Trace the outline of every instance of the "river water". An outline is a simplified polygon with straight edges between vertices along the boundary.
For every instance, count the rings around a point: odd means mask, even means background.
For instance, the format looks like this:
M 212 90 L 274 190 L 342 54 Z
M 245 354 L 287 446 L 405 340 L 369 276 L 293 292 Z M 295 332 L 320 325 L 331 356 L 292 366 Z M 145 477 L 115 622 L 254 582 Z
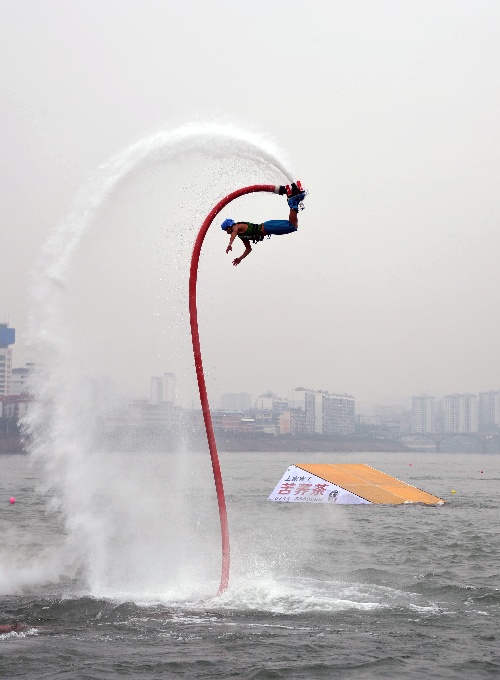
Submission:
M 81 482 L 91 506 L 78 499 L 71 505 L 42 494 L 44 468 L 23 455 L 0 456 L 0 626 L 18 622 L 20 629 L 0 633 L 0 678 L 92 679 L 247 678 L 465 679 L 500 678 L 500 568 L 499 455 L 409 453 L 350 454 L 222 453 L 221 462 L 228 505 L 232 554 L 230 588 L 217 598 L 220 551 L 216 502 L 204 457 L 188 454 L 181 487 L 174 457 L 168 454 L 110 455 L 95 478 L 105 482 L 94 495 L 87 475 Z M 269 503 L 267 498 L 289 463 L 364 462 L 447 500 L 444 506 L 345 506 Z M 86 561 L 75 544 L 82 543 L 83 530 L 101 541 L 85 543 Z

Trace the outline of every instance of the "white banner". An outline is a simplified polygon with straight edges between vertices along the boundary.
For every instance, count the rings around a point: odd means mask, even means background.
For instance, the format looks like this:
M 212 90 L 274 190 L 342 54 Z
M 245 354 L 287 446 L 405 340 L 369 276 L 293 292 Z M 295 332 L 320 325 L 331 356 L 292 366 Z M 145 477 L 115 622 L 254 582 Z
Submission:
M 325 503 L 341 504 L 370 504 L 372 503 L 356 495 L 321 478 L 311 474 L 291 464 L 269 497 L 268 501 L 279 502 Z

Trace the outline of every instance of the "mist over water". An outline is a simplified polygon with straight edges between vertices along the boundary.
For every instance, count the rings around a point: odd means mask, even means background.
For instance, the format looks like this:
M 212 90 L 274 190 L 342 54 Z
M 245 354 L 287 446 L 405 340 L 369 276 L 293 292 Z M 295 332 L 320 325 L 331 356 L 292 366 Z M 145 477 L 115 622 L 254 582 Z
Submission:
M 34 385 L 35 403 L 23 426 L 29 436 L 31 454 L 44 470 L 40 489 L 51 496 L 51 508 L 60 514 L 67 539 L 58 551 L 59 573 L 46 573 L 43 579 L 69 575 L 82 577 L 92 595 L 136 600 L 187 596 L 196 598 L 212 592 L 220 569 L 219 527 L 209 454 L 195 456 L 183 450 L 169 454 L 167 467 L 145 466 L 140 444 L 134 454 L 109 454 L 100 429 L 100 416 L 131 398 L 149 398 L 150 377 L 172 371 L 176 374 L 179 402 L 193 404 L 197 391 L 189 331 L 187 292 L 191 250 L 201 221 L 217 201 L 228 192 L 252 183 L 283 183 L 293 178 L 278 149 L 256 135 L 228 126 L 207 124 L 188 126 L 142 139 L 101 166 L 77 195 L 72 211 L 47 242 L 34 283 L 30 340 L 37 352 L 39 368 Z

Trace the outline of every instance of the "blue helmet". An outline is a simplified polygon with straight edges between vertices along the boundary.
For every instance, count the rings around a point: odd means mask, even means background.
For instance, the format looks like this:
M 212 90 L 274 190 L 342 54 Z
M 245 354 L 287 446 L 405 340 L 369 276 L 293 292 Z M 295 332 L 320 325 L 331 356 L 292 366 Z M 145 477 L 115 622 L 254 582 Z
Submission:
M 229 227 L 232 227 L 235 223 L 234 219 L 228 218 L 222 222 L 221 227 L 224 231 L 225 230 Z

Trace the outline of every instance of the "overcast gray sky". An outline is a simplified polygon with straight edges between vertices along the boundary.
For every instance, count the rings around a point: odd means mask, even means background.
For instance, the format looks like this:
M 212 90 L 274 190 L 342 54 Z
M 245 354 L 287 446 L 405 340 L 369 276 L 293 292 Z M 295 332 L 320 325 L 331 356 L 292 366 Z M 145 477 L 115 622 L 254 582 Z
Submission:
M 0 0 L 0 100 L 1 178 L 0 317 L 18 330 L 15 365 L 33 358 L 23 346 L 31 271 L 51 230 L 66 217 L 75 194 L 96 167 L 142 137 L 190 122 L 217 121 L 253 130 L 280 145 L 309 191 L 298 234 L 258 244 L 250 258 L 233 269 L 221 233 L 211 233 L 200 279 L 202 338 L 213 403 L 222 392 L 274 390 L 283 394 L 298 385 L 354 394 L 359 402 L 379 402 L 422 392 L 477 391 L 500 388 L 499 336 L 500 285 L 500 153 L 500 4 L 495 0 L 347 0 L 314 1 L 224 0 L 175 2 L 151 0 Z M 96 255 L 115 287 L 133 269 L 130 249 L 115 247 L 122 237 L 133 238 L 132 224 L 167 221 L 180 210 L 175 168 L 169 167 L 132 182 L 113 202 L 109 240 L 96 228 L 80 250 L 81 274 Z M 155 236 L 156 261 L 137 264 L 143 280 L 161 296 L 161 267 L 189 256 L 190 242 L 161 241 Z M 284 201 L 246 198 L 234 215 L 252 221 L 287 217 Z M 110 313 L 115 328 L 145 313 L 141 300 L 122 299 Z M 173 342 L 155 364 L 144 363 L 146 393 L 149 387 L 149 371 L 177 370 L 174 354 L 185 352 Z M 90 298 L 71 311 L 85 325 Z M 213 165 L 207 164 L 215 201 L 219 196 Z M 159 353 L 140 337 L 140 354 Z M 182 210 L 191 210 L 191 194 L 184 190 Z M 184 188 L 191 168 L 180 162 Z M 196 181 L 193 185 L 192 212 L 197 215 Z M 231 168 L 221 184 L 231 189 Z M 235 189 L 241 177 L 234 169 Z

